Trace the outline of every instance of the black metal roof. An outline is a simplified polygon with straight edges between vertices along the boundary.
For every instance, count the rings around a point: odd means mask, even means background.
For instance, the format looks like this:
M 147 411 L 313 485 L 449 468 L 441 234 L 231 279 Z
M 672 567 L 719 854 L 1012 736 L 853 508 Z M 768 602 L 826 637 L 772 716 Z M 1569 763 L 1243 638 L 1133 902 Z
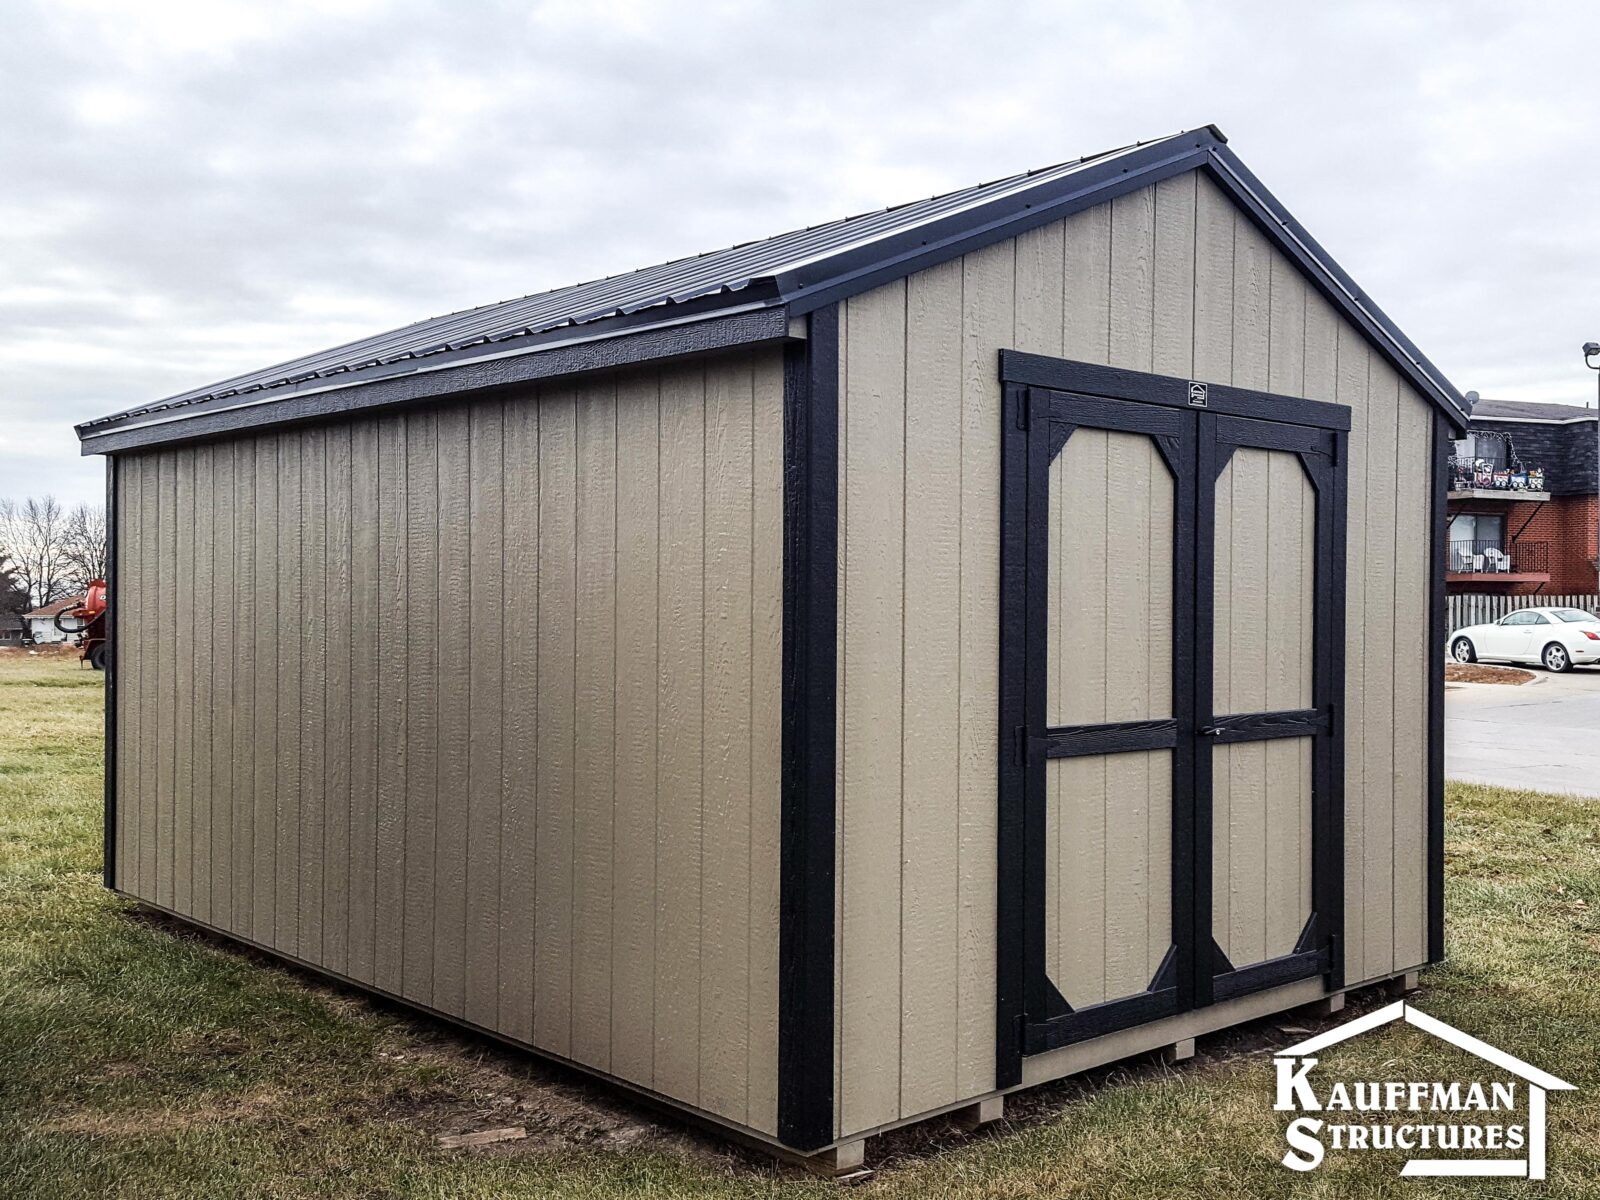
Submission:
M 437 317 L 80 424 L 77 428 L 85 454 L 195 436 L 223 428 L 221 413 L 250 411 L 231 426 L 297 419 L 309 410 L 276 402 L 321 396 L 385 380 L 398 401 L 448 391 L 445 382 L 417 383 L 418 373 L 461 367 L 478 382 L 455 389 L 513 382 L 518 372 L 500 365 L 515 358 L 547 357 L 579 338 L 591 340 L 765 310 L 772 316 L 798 314 L 1183 171 L 1206 167 L 1262 227 L 1454 423 L 1462 424 L 1466 406 L 1457 392 L 1367 299 L 1230 151 L 1221 132 L 1208 126 L 917 201 L 611 277 Z M 566 368 L 550 361 L 523 371 L 526 378 L 607 364 L 592 353 Z M 376 402 L 340 403 L 324 399 L 321 413 Z M 411 377 L 409 392 L 395 386 L 398 375 Z M 672 352 L 707 348 L 679 341 Z M 771 336 L 774 324 L 766 320 L 759 336 Z
M 826 256 L 1062 177 L 1085 164 L 1138 148 L 1130 146 L 925 199 L 790 232 L 617 275 L 423 320 L 406 326 L 178 394 L 151 404 L 85 423 L 87 427 L 130 416 L 406 361 L 659 308 L 681 305 L 713 295 L 735 298 L 758 281 L 773 280 Z

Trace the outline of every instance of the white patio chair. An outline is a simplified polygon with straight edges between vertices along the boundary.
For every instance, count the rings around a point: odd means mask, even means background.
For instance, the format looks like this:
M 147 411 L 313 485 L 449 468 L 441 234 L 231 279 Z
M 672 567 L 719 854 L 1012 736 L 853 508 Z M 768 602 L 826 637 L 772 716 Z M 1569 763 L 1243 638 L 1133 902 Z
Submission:
M 1511 571 L 1511 561 L 1509 555 L 1493 547 L 1487 547 L 1484 552 L 1484 557 L 1488 560 L 1489 568 L 1492 572 L 1507 573 Z

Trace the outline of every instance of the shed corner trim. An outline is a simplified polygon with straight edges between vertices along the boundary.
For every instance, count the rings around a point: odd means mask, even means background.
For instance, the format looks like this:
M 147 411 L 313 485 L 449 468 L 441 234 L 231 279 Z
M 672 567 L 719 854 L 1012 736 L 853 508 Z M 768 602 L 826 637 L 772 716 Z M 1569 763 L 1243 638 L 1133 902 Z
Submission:
M 834 1140 L 835 795 L 837 664 L 838 310 L 832 304 L 809 313 L 807 339 L 786 345 L 784 361 L 784 493 L 782 750 L 779 948 L 778 1076 L 777 1136 L 785 1146 L 801 1152 L 821 1149 Z

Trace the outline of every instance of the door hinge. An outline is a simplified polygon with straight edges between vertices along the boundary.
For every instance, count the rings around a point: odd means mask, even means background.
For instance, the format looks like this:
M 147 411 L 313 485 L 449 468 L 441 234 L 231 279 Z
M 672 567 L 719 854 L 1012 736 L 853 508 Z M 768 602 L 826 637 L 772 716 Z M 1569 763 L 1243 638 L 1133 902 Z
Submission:
M 1031 388 L 1021 388 L 1017 395 L 1017 425 L 1020 430 L 1026 431 L 1030 428 L 1031 420 Z
M 1014 748 L 1015 760 L 1018 764 L 1026 765 L 1028 749 L 1028 732 L 1026 726 L 1019 726 L 1014 728 Z

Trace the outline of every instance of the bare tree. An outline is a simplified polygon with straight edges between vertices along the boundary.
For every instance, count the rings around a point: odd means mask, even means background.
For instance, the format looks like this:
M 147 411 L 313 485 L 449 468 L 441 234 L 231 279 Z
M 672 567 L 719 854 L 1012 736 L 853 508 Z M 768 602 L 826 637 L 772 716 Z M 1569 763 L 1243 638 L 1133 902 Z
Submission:
M 18 616 L 32 607 L 28 593 L 17 581 L 11 569 L 0 560 L 0 616 Z
M 80 503 L 67 514 L 62 542 L 62 549 L 72 590 L 85 590 L 91 580 L 104 579 L 108 561 L 106 512 L 103 506 Z
M 72 570 L 65 553 L 67 517 L 56 498 L 48 495 L 42 498 L 28 497 L 20 502 L 10 499 L 0 499 L 0 559 L 34 606 L 44 606 L 69 594 L 73 588 Z

